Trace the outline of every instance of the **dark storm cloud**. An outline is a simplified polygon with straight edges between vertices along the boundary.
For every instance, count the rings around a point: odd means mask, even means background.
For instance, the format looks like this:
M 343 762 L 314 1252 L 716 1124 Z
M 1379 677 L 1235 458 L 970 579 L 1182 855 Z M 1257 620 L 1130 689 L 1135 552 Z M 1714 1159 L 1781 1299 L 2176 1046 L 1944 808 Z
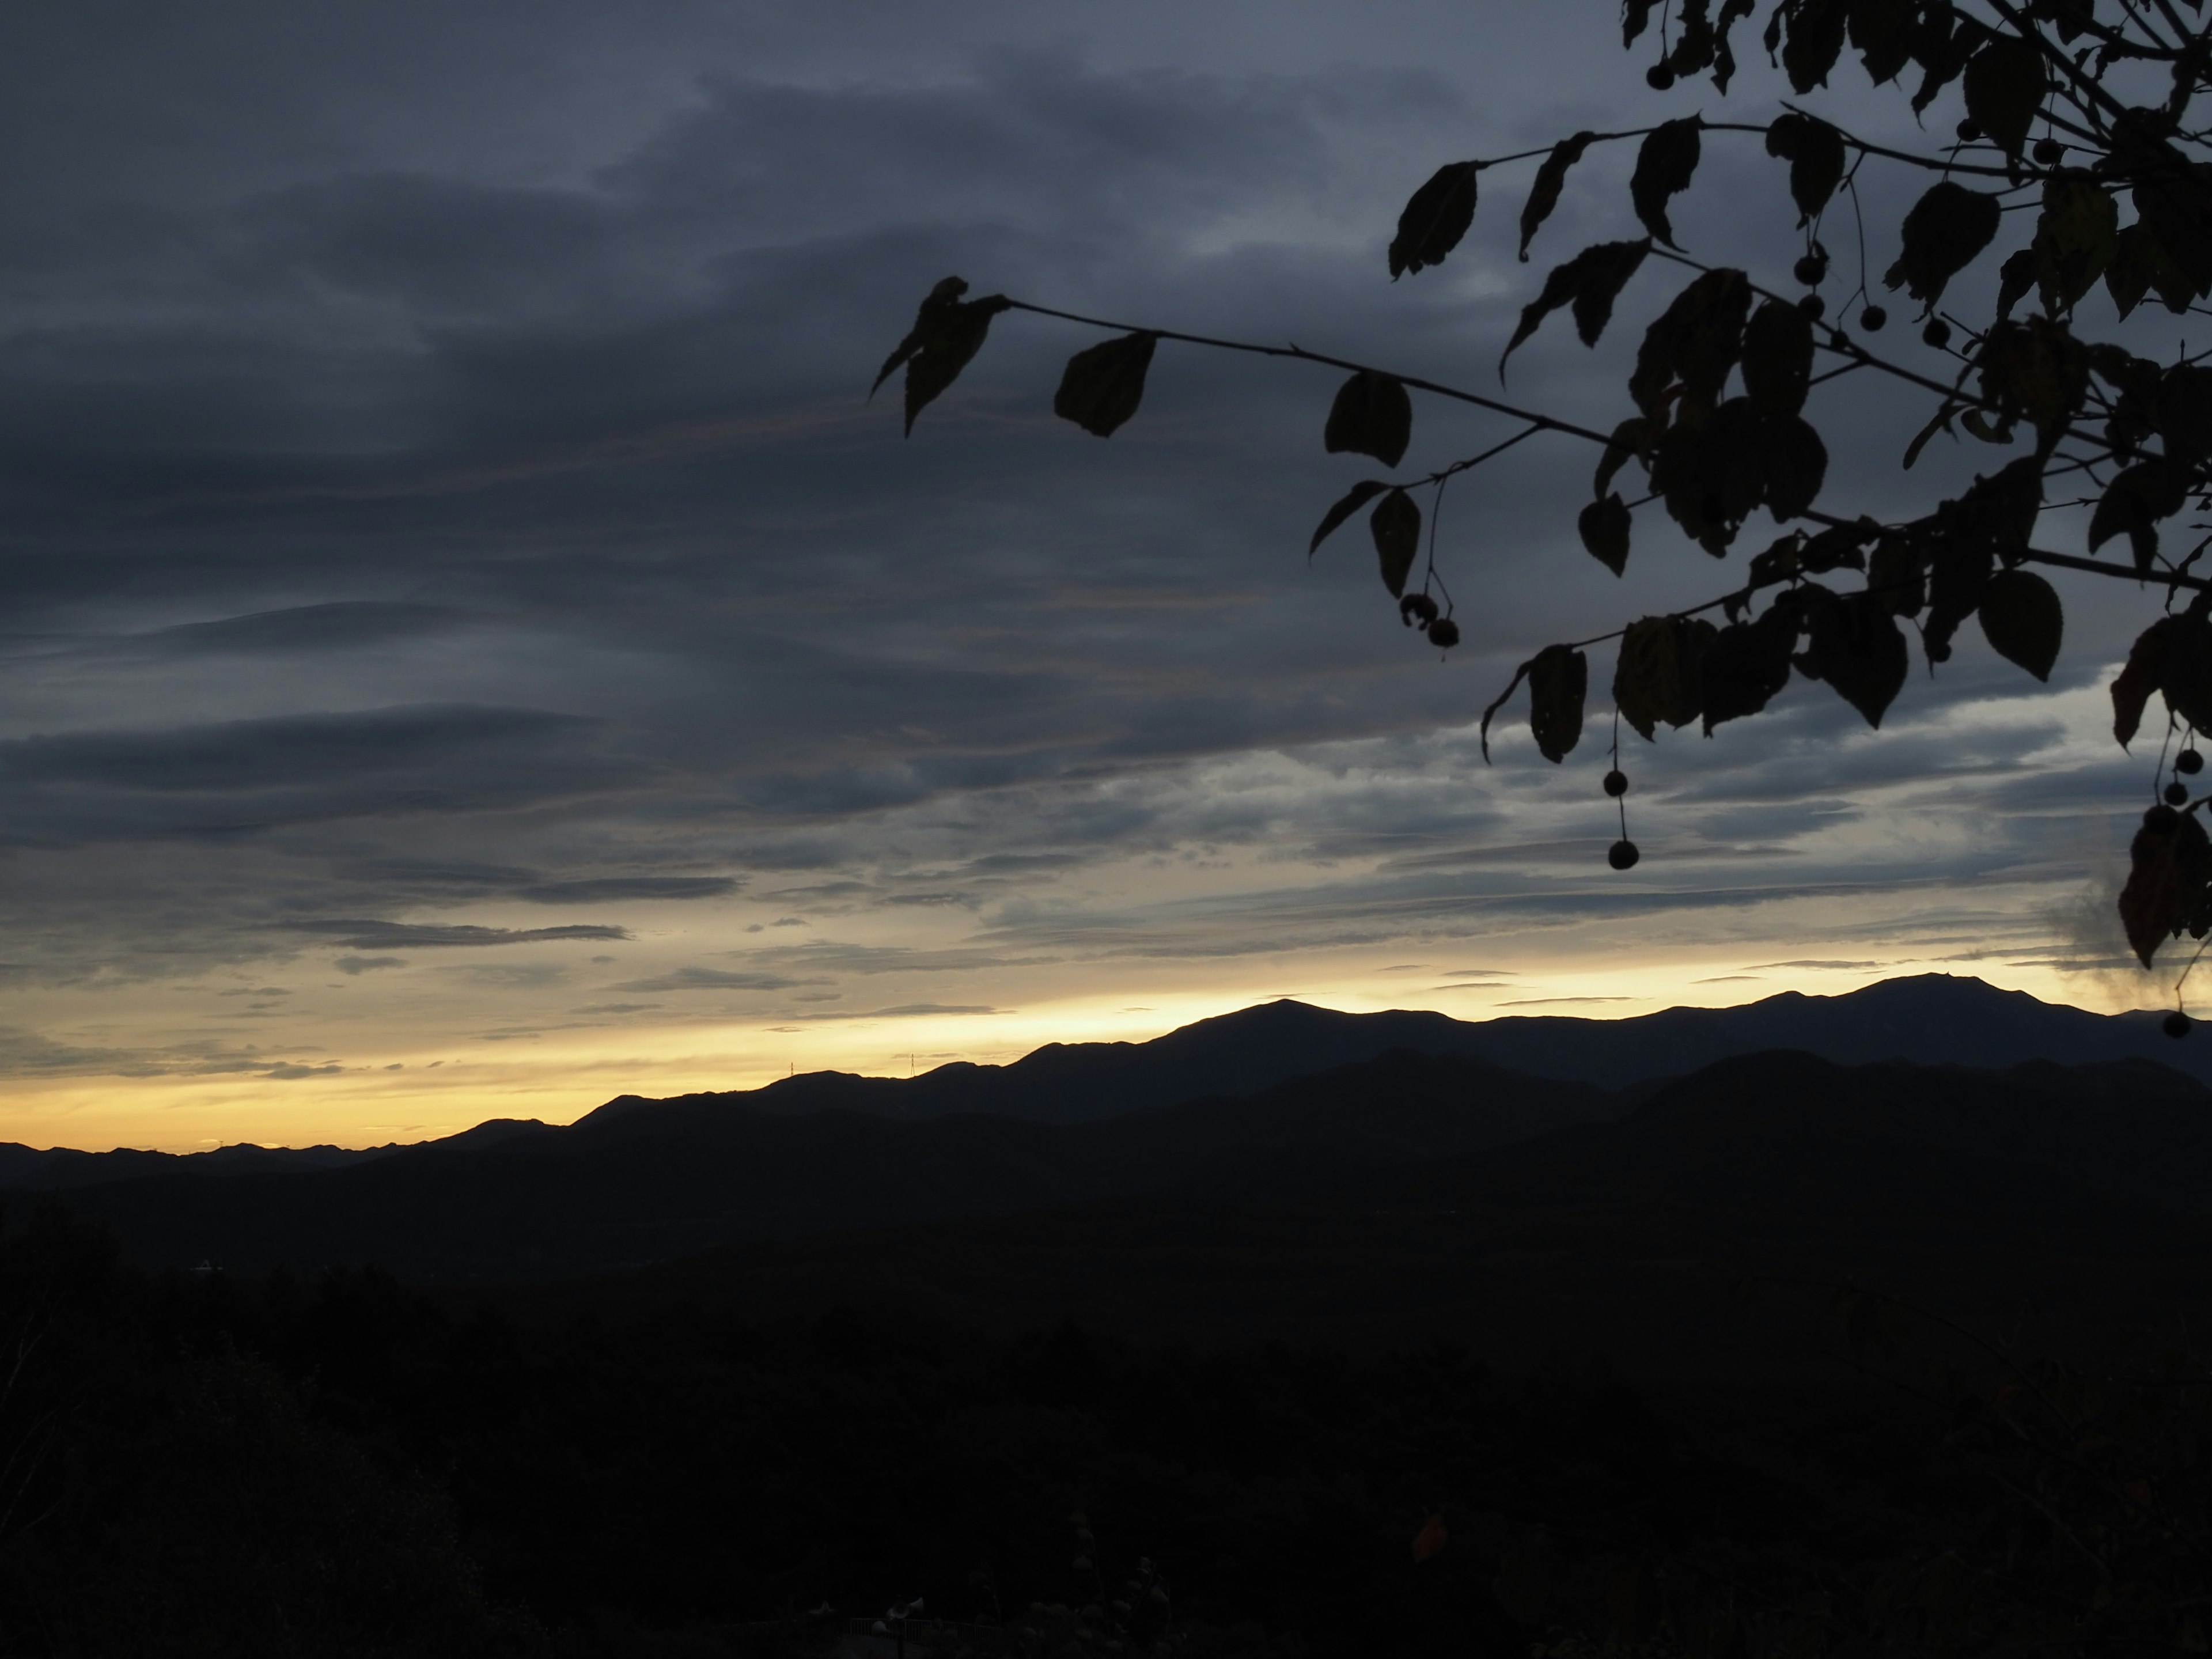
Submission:
M 635 762 L 604 752 L 590 720 L 540 710 L 438 706 L 240 720 L 168 729 L 80 732 L 0 742 L 0 776 L 9 787 L 0 816 L 0 840 L 64 847 L 99 842 L 237 836 L 289 826 L 374 815 L 513 809 L 574 796 L 635 775 Z
M 449 607 L 411 604 L 349 601 L 303 606 L 163 629 L 128 642 L 154 652 L 179 654 L 275 654 L 356 649 L 442 631 L 479 619 Z
M 1601 41 L 1611 14 L 1494 32 L 1441 9 L 1379 68 L 1351 10 L 1316 26 L 1309 63 L 1255 73 L 1230 53 L 1194 68 L 1005 45 L 1028 15 L 971 5 L 962 41 L 889 14 L 678 7 L 647 29 L 584 5 L 263 9 L 155 19 L 111 45 L 63 13 L 14 25 L 0 131 L 72 133 L 0 185 L 0 599 L 12 621 L 0 647 L 0 837 L 40 855 L 0 872 L 33 975 L 187 972 L 302 939 L 362 952 L 629 935 L 620 928 L 473 928 L 375 920 L 482 901 L 604 905 L 777 894 L 809 912 L 981 919 L 975 948 L 745 952 L 745 972 L 685 967 L 629 988 L 780 990 L 813 973 L 962 972 L 1096 952 L 1203 958 L 1510 916 L 1647 913 L 1854 890 L 1849 855 L 1804 854 L 1796 838 L 1915 779 L 2008 817 L 1948 879 L 2045 856 L 2044 830 L 2094 812 L 2112 768 L 2037 769 L 2056 726 L 2032 712 L 1967 731 L 1911 723 L 1991 686 L 1968 639 L 1941 681 L 1917 676 L 1878 744 L 1823 687 L 1794 686 L 1769 718 L 1632 759 L 1651 869 L 1675 856 L 1672 889 L 1594 885 L 1604 838 L 1583 776 L 1532 761 L 1518 716 L 1486 774 L 1461 727 L 1533 645 L 1709 593 L 1716 568 L 1660 525 L 1643 523 L 1625 583 L 1581 555 L 1570 528 L 1590 457 L 1547 441 L 1455 484 L 1442 538 L 1470 640 L 1447 664 L 1401 627 L 1355 526 L 1306 562 L 1314 519 L 1368 464 L 1318 447 L 1333 376 L 1162 348 L 1142 418 L 1104 446 L 1048 416 L 1060 360 L 1096 336 L 1010 315 L 963 383 L 901 440 L 895 395 L 860 396 L 923 291 L 946 271 L 1077 307 L 1462 370 L 1480 386 L 1538 272 L 1622 216 L 1625 156 L 1594 155 L 1528 268 L 1510 258 L 1513 184 L 1486 189 L 1477 240 L 1442 270 L 1393 287 L 1381 259 L 1403 192 L 1438 161 L 1486 148 L 1496 115 L 1433 67 L 1462 46 L 1542 57 L 1547 31 Z M 1199 901 L 1175 917 L 1062 892 L 1115 861 L 1221 853 L 1382 866 L 1322 890 Z M 1611 426 L 1635 333 L 1625 319 L 1595 355 L 1557 325 L 1516 359 L 1514 390 Z M 1771 157 L 1717 139 L 1677 222 L 1725 246 L 1745 202 L 1784 199 Z M 1492 418 L 1423 404 L 1409 465 L 1431 465 L 1504 435 Z M 1634 70 L 1611 63 L 1583 88 L 1547 70 L 1545 94 L 1632 118 Z M 2094 605 L 2069 613 L 2069 682 L 2108 656 L 2115 627 Z M 1899 414 L 1875 404 L 1838 430 L 1877 437 L 1888 477 Z M 1279 750 L 1297 763 L 1230 787 L 1210 765 Z M 781 80 L 755 48 L 769 35 L 817 67 Z M 1117 21 L 1062 10 L 1056 28 L 1114 44 Z M 1630 298 L 1640 319 L 1674 285 L 1655 264 Z M 356 979 L 399 957 L 339 957 Z M 1144 28 L 1203 27 L 1160 8 Z
M 721 896 L 736 891 L 742 884 L 738 878 L 725 877 L 624 876 L 533 884 L 515 889 L 516 896 L 538 903 L 556 904 L 595 903 L 624 900 L 692 900 Z

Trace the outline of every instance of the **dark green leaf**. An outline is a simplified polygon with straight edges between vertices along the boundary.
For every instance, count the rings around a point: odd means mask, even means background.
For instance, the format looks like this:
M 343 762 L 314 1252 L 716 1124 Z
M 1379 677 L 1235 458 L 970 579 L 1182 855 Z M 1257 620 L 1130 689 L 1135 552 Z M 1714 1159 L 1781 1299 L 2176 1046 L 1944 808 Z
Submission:
M 1701 674 L 1704 729 L 1708 737 L 1722 723 L 1759 712 L 1787 684 L 1800 623 L 1799 613 L 1793 608 L 1776 606 L 1754 622 L 1734 623 L 1718 631 L 1704 657 Z
M 1779 523 L 1802 515 L 1811 507 L 1824 483 L 1828 454 L 1816 430 L 1800 416 L 1790 416 L 1763 423 L 1759 447 L 1765 477 L 1764 499 L 1771 516 Z
M 1083 350 L 1070 358 L 1054 398 L 1054 412 L 1096 435 L 1107 437 L 1134 415 L 1141 402 L 1147 373 L 1158 337 L 1150 332 L 1135 332 Z
M 1585 507 L 1578 516 L 1578 532 L 1586 550 L 1619 576 L 1623 574 L 1630 549 L 1632 514 L 1619 494 L 1611 494 Z
M 1765 144 L 1769 154 L 1790 161 L 1791 196 L 1806 222 L 1818 216 L 1833 194 L 1842 179 L 1846 161 L 1845 144 L 1838 129 L 1802 113 L 1789 112 L 1777 118 L 1768 129 Z
M 1666 210 L 1670 198 L 1688 187 L 1700 155 L 1702 120 L 1694 115 L 1662 124 L 1644 137 L 1631 180 L 1632 201 L 1638 218 L 1653 236 L 1670 247 L 1676 246 Z
M 1531 700 L 1530 727 L 1540 753 L 1557 764 L 1577 744 L 1582 731 L 1588 680 L 1588 661 L 1584 653 L 1563 645 L 1547 646 L 1527 666 Z
M 1751 298 L 1750 287 L 1743 271 L 1723 268 L 1705 272 L 1692 281 L 1647 331 L 1627 389 L 1641 410 L 1657 423 L 1667 420 L 1668 390 L 1680 380 L 1685 398 L 1709 409 L 1717 403 L 1728 374 L 1738 359 Z
M 1524 307 L 1517 326 L 1500 359 L 1499 372 L 1503 380 L 1505 359 L 1539 329 L 1545 318 L 1562 306 L 1571 304 L 1579 337 L 1586 345 L 1595 345 L 1609 319 L 1617 295 L 1644 261 L 1650 247 L 1649 239 L 1593 245 L 1549 273 L 1539 297 Z
M 1814 356 L 1813 321 L 1798 307 L 1777 300 L 1764 303 L 1750 319 L 1743 338 L 1741 371 L 1745 390 L 1754 408 L 1765 417 L 1776 418 L 1796 416 L 1807 397 Z
M 1789 11 L 1788 35 L 1780 58 L 1794 89 L 1802 95 L 1823 84 L 1842 49 L 1848 10 L 1847 0 L 1799 0 Z
M 1520 221 L 1520 259 L 1526 263 L 1532 238 L 1557 206 L 1568 170 L 1580 159 L 1596 135 L 1586 130 L 1557 143 L 1538 169 L 1528 203 L 1524 206 Z
M 2009 154 L 2016 156 L 2025 146 L 2033 119 L 2047 94 L 2048 85 L 2044 57 L 2033 44 L 2016 37 L 1998 36 L 1973 55 L 1964 70 L 1963 90 L 1968 117 L 1981 125 L 1987 136 Z
M 1406 272 L 1418 272 L 1427 266 L 1441 264 L 1470 228 L 1476 205 L 1478 163 L 1467 161 L 1442 166 L 1412 197 L 1402 211 L 1387 257 L 1393 280 Z
M 1913 297 L 1932 308 L 1948 281 L 1990 245 L 2001 224 L 2002 210 L 1997 198 L 1944 180 L 1930 187 L 1907 214 L 1902 226 L 1903 250 L 1883 279 L 1888 288 L 1908 287 Z
M 905 430 L 908 436 L 920 411 L 950 386 L 984 343 L 991 319 L 1012 305 L 1002 295 L 970 302 L 963 299 L 969 286 L 960 277 L 942 278 L 921 304 L 914 326 L 886 360 L 871 387 L 870 397 L 902 364 L 905 368 Z
M 1370 532 L 1377 556 L 1382 581 L 1395 598 L 1402 595 L 1407 578 L 1419 552 L 1422 519 L 1420 510 L 1404 489 L 1395 488 L 1385 494 L 1370 518 Z
M 1876 728 L 1909 674 L 1909 654 L 1905 639 L 1889 607 L 1862 593 L 1839 598 L 1830 594 L 1807 607 L 1808 647 L 1796 665 L 1811 678 L 1825 681 Z
M 1613 686 L 1613 701 L 1622 717 L 1647 740 L 1654 738 L 1656 724 L 1662 720 L 1676 729 L 1697 719 L 1702 712 L 1701 664 L 1718 630 L 1703 619 L 1656 617 L 1640 619 L 1627 629 L 1622 638 Z
M 1991 577 L 1984 592 L 1978 617 L 1991 649 L 2046 684 L 2062 644 L 2063 621 L 2060 599 L 2050 583 L 2025 569 L 2002 570 Z
M 1409 396 L 1401 382 L 1391 376 L 1365 370 L 1354 373 L 1339 391 L 1326 423 L 1324 438 L 1327 452 L 1364 453 L 1395 468 L 1410 443 L 1412 410 Z
M 1911 34 L 1918 8 L 1917 0 L 1851 0 L 1849 15 L 1850 43 L 1861 52 L 1863 66 L 1872 82 L 1878 86 L 1895 77 L 1911 59 Z
M 2124 533 L 2130 540 L 2135 567 L 2139 574 L 2148 574 L 2154 565 L 2159 548 L 2158 522 L 2180 511 L 2187 503 L 2186 471 L 2169 465 L 2161 459 L 2154 459 L 2127 468 L 2114 479 L 2094 511 L 2088 533 L 2088 548 L 2093 553 L 2114 536 Z
M 2194 813 L 2175 813 L 2144 822 L 2131 842 L 2130 875 L 2119 897 L 2118 910 L 2130 943 L 2144 968 L 2149 969 L 2157 949 L 2185 925 L 2204 889 L 2208 871 L 2212 871 L 2212 842 Z
M 1370 480 L 1357 483 L 1326 513 L 1312 537 L 1310 545 L 1310 558 L 1316 552 L 1322 543 L 1344 524 L 1364 504 L 1392 486 L 1383 483 Z

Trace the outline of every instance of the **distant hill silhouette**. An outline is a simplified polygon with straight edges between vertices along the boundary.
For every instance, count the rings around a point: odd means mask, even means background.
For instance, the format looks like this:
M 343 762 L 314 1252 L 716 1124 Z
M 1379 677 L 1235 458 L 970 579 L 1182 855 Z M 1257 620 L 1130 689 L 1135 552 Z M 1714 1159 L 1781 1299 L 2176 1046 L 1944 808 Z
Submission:
M 866 1078 L 826 1071 L 776 1082 L 746 1095 L 772 1111 L 848 1110 L 916 1118 L 971 1112 L 1052 1122 L 1079 1121 L 1201 1097 L 1251 1095 L 1293 1077 L 1366 1060 L 1395 1049 L 1474 1057 L 1512 1071 L 1614 1089 L 1690 1073 L 1733 1055 L 1787 1048 L 1850 1066 L 1893 1059 L 1927 1065 L 2002 1067 L 2036 1059 L 2074 1065 L 2147 1059 L 2212 1084 L 2212 1042 L 2175 1042 L 2160 1034 L 2156 1012 L 2102 1015 L 1992 987 L 1978 979 L 1936 974 L 1893 979 L 1827 998 L 1787 992 L 1735 1008 L 1680 1008 L 1622 1019 L 1531 1015 L 1470 1023 L 1423 1011 L 1350 1014 L 1285 1000 L 1194 1023 L 1146 1043 L 1049 1044 L 1006 1066 L 951 1063 L 911 1079 Z M 623 1096 L 593 1115 L 618 1115 L 651 1108 L 653 1102 Z
M 2037 1225 L 2046 1241 L 2080 1224 L 2105 1248 L 2191 1232 L 2180 1195 L 2205 1190 L 2204 1084 L 2148 1060 L 2195 1061 L 2203 1045 L 2164 1039 L 2153 1015 L 2100 1016 L 1935 975 L 1829 999 L 1784 995 L 1733 1010 L 1677 1010 L 1626 1021 L 1530 1018 L 1470 1024 L 1430 1013 L 1344 1014 L 1285 1000 L 1188 1026 L 1147 1044 L 1053 1045 L 1006 1067 L 947 1066 L 911 1081 L 818 1073 L 754 1091 L 611 1102 L 569 1127 L 497 1120 L 441 1141 L 360 1152 L 235 1148 L 185 1158 L 0 1149 L 0 1182 L 21 1193 L 45 1189 L 110 1225 L 140 1261 L 242 1269 L 371 1262 L 426 1283 L 544 1278 L 653 1263 L 719 1246 L 1177 1195 L 1216 1214 L 1397 1215 L 1421 1210 L 1513 1214 L 1540 1231 L 1571 1223 L 1590 1237 L 1665 1237 L 1692 1254 L 1769 1214 L 1778 1226 L 1854 1243 Z M 1809 1052 L 1738 1052 L 1796 1041 Z
M 295 1171 L 333 1169 L 374 1159 L 399 1149 L 395 1146 L 356 1150 L 325 1145 L 298 1149 L 263 1147 L 244 1143 L 186 1155 L 128 1149 L 96 1152 L 64 1148 L 36 1149 L 14 1143 L 0 1143 L 0 1189 L 43 1191 L 61 1190 L 156 1175 L 210 1176 L 276 1170 Z
M 659 1260 L 744 1237 L 780 1237 L 1061 1205 L 1193 1184 L 1224 1190 L 1308 1179 L 1370 1161 L 1437 1158 L 1504 1143 L 1625 1110 L 1626 1102 L 1595 1088 L 1519 1077 L 1471 1059 L 1401 1053 L 1283 1085 L 1255 1097 L 1193 1102 L 1070 1125 L 967 1114 L 917 1120 L 842 1110 L 765 1111 L 752 1096 L 703 1096 L 589 1116 L 569 1128 L 506 1122 L 325 1172 L 261 1171 L 216 1180 L 171 1173 L 69 1190 L 68 1206 L 112 1225 L 131 1256 L 148 1264 L 193 1265 L 204 1260 L 240 1270 L 373 1262 L 416 1279 L 493 1279 L 580 1271 Z

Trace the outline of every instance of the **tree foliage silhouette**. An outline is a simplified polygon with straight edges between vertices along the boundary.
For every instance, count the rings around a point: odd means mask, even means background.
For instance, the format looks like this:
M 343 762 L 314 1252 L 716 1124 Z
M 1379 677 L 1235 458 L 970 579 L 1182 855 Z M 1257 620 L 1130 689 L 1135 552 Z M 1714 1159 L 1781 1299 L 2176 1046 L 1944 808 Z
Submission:
M 1435 509 L 1449 480 L 1541 434 L 1596 446 L 1593 498 L 1577 517 L 1583 547 L 1617 575 L 1655 507 L 1707 554 L 1726 560 L 1760 507 L 1784 532 L 1749 559 L 1739 581 L 1706 603 L 1543 647 L 1482 714 L 1482 737 L 1524 684 L 1537 747 L 1557 763 L 1583 738 L 1593 647 L 1613 645 L 1613 708 L 1646 741 L 1662 726 L 1714 727 L 1760 713 L 1793 678 L 1825 683 L 1876 727 L 1910 672 L 1909 623 L 1932 670 L 1971 617 L 1998 654 L 2047 682 L 2063 641 L 2063 605 L 2044 570 L 2136 581 L 2162 604 L 2112 689 L 2116 739 L 2131 744 L 2156 694 L 2167 714 L 2151 805 L 2134 838 L 2119 918 L 2146 967 L 2168 939 L 2212 935 L 2212 840 L 2203 830 L 2196 732 L 2212 729 L 2212 585 L 2194 572 L 2212 537 L 2177 547 L 2167 524 L 2212 490 L 2212 356 L 2175 342 L 2160 362 L 2092 330 L 2143 343 L 2152 317 L 2212 315 L 2212 131 L 2191 126 L 2193 99 L 2212 84 L 2212 27 L 2200 0 L 1774 0 L 1758 40 L 1800 99 L 1828 87 L 1850 52 L 1875 88 L 1896 88 L 1920 118 L 1954 91 L 1964 109 L 1953 139 L 1916 150 L 1878 143 L 1793 102 L 1761 124 L 1686 115 L 1644 130 L 1577 132 L 1543 149 L 1442 164 L 1405 204 L 1387 255 L 1393 281 L 1447 262 L 1472 230 L 1486 173 L 1535 162 L 1516 228 L 1524 261 L 1583 158 L 1599 145 L 1636 145 L 1629 198 L 1644 236 L 1592 245 L 1552 269 L 1520 315 L 1498 370 L 1562 308 L 1586 346 L 1601 339 L 1629 282 L 1649 264 L 1690 273 L 1645 330 L 1626 388 L 1632 411 L 1605 431 L 1463 386 L 1298 348 L 1127 325 L 940 281 L 875 382 L 904 368 L 906 427 L 959 376 L 1000 315 L 1016 311 L 1114 331 L 1068 361 L 1054 409 L 1101 437 L 1133 418 L 1161 343 L 1293 359 L 1346 374 L 1325 416 L 1324 447 L 1397 469 L 1411 440 L 1416 395 L 1471 404 L 1521 422 L 1505 441 L 1420 476 L 1364 479 L 1322 514 L 1312 549 L 1364 512 L 1382 574 L 1407 623 L 1446 650 L 1461 636 L 1435 558 Z M 1812 408 L 1815 389 L 1855 372 L 1889 377 L 1927 396 L 1930 416 L 1903 453 L 1907 470 L 1939 432 L 1989 445 L 1999 463 L 1954 497 L 1887 521 L 1823 499 L 1829 454 Z M 1756 143 L 1785 167 L 1802 251 L 1783 283 L 1699 259 L 1679 242 L 1668 209 L 1692 185 L 1708 143 Z M 1647 82 L 1658 91 L 1703 78 L 1725 96 L 1758 0 L 1623 0 L 1623 44 L 1656 43 Z M 1924 174 L 1877 291 L 1869 285 L 1861 171 L 1870 164 Z M 2054 506 L 2088 506 L 2087 558 L 2036 545 L 2039 514 Z M 1832 312 L 1822 289 L 1842 287 L 1823 229 L 1848 204 L 1857 281 Z M 1955 278 L 1999 246 L 1995 292 L 1946 307 Z M 1881 351 L 1890 293 L 1911 303 L 1917 337 Z M 1615 869 L 1637 862 L 1623 805 Z M 1616 750 L 1606 791 L 1626 795 Z

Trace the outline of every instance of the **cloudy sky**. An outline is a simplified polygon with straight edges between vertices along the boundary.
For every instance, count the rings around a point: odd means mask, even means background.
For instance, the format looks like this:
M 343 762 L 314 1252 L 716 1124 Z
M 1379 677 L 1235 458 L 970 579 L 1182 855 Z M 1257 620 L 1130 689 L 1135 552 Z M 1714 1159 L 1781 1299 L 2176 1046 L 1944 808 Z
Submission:
M 1453 487 L 1437 544 L 1468 641 L 1446 660 L 1400 626 L 1357 525 L 1307 562 L 1313 522 L 1371 464 L 1321 448 L 1333 374 L 1164 346 L 1139 418 L 1104 443 L 1050 415 L 1060 361 L 1097 335 L 1017 314 L 908 440 L 867 380 L 938 277 L 1115 319 L 1300 344 L 1486 388 L 1512 320 L 1552 260 L 1632 228 L 1624 155 L 1592 152 L 1527 266 L 1513 258 L 1527 166 L 1486 173 L 1475 233 L 1444 268 L 1392 285 L 1382 257 L 1403 198 L 1437 164 L 1679 113 L 1766 119 L 1778 85 L 1751 40 L 1736 94 L 1647 92 L 1607 0 L 1530 7 L 1408 0 L 1198 3 L 374 0 L 161 7 L 29 0 L 1 16 L 0 465 L 0 1139 L 87 1146 L 412 1139 L 498 1115 L 570 1119 L 613 1094 L 750 1085 L 796 1067 L 901 1073 L 949 1058 L 1010 1059 L 1048 1039 L 1139 1036 L 1278 994 L 1351 1007 L 1625 1013 L 1942 968 L 2099 1006 L 2159 996 L 2110 972 L 2109 896 L 2145 773 L 2111 745 L 2101 688 L 2143 605 L 2123 583 L 2071 582 L 2066 653 L 2049 691 L 1993 657 L 1971 627 L 1940 680 L 1917 673 L 1878 735 L 1821 686 L 1796 684 L 1765 718 L 1631 745 L 1638 870 L 1610 872 L 1602 726 L 1555 769 L 1512 717 L 1485 768 L 1473 719 L 1533 648 L 1720 592 L 1725 571 L 1647 514 L 1620 581 L 1575 541 L 1590 452 L 1540 441 Z M 1685 245 L 1784 283 L 1792 248 L 1784 171 L 1751 138 L 1716 137 L 1674 220 Z M 1901 511 L 1991 458 L 1937 447 L 1907 481 L 1896 468 L 1918 400 L 1846 386 L 1815 396 L 1834 451 L 1827 504 Z M 1651 263 L 1594 354 L 1559 319 L 1514 360 L 1512 395 L 1610 427 L 1635 339 L 1681 276 Z M 1427 470 L 1510 434 L 1495 416 L 1423 403 L 1407 468 Z M 1909 116 L 1850 69 L 1826 107 L 1909 136 Z M 1869 261 L 1887 266 L 1908 180 L 1869 175 Z

